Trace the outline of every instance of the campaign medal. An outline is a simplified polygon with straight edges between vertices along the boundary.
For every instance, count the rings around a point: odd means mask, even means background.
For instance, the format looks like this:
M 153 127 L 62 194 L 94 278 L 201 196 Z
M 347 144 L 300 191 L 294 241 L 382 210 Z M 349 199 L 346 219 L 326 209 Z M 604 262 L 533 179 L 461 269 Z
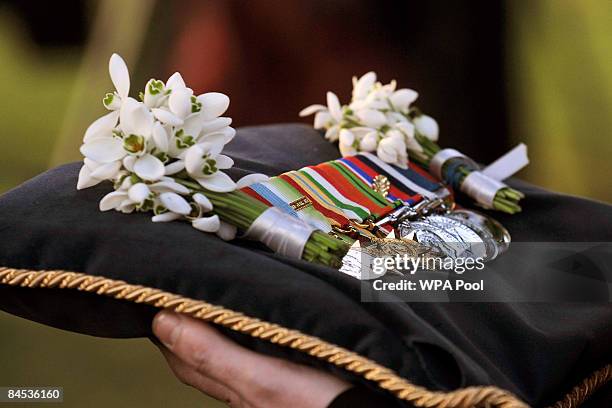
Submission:
M 499 222 L 487 216 L 474 211 L 463 209 L 454 209 L 442 200 L 423 201 L 414 207 L 406 209 L 395 216 L 393 221 L 396 237 L 413 240 L 421 244 L 435 249 L 442 254 L 452 258 L 464 257 L 481 258 L 486 261 L 494 259 L 508 248 L 510 241 L 510 234 Z
M 301 219 L 313 227 L 327 232 L 354 244 L 343 261 L 342 272 L 361 279 L 369 279 L 373 277 L 368 259 L 406 254 L 410 255 L 413 251 L 426 252 L 428 257 L 469 257 L 492 260 L 506 249 L 510 238 L 508 232 L 497 222 L 485 216 L 469 210 L 456 209 L 448 188 L 412 163 L 408 168 L 400 168 L 384 162 L 374 155 L 363 153 L 284 173 L 268 180 L 242 188 L 244 192 L 271 206 L 275 207 L 288 214 Z

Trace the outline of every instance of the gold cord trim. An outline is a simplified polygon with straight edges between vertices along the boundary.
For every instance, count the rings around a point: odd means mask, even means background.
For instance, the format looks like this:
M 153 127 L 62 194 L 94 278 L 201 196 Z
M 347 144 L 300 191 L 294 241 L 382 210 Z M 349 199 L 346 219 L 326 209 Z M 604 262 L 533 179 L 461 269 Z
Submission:
M 612 364 L 608 364 L 594 373 L 577 385 L 561 400 L 554 404 L 551 408 L 573 408 L 579 406 L 598 390 L 600 388 L 604 386 L 612 380 Z
M 32 288 L 61 288 L 74 289 L 171 310 L 285 347 L 300 351 L 376 383 L 382 389 L 419 408 L 458 408 L 479 407 L 524 408 L 529 406 L 511 393 L 493 386 L 473 386 L 449 392 L 431 391 L 411 383 L 391 370 L 355 353 L 312 336 L 271 323 L 265 322 L 225 308 L 156 289 L 91 275 L 60 270 L 44 270 L 38 271 L 0 267 L 0 284 Z M 552 408 L 574 408 L 585 400 L 598 388 L 610 380 L 612 376 L 612 366 L 608 365 L 578 385 L 561 401 Z

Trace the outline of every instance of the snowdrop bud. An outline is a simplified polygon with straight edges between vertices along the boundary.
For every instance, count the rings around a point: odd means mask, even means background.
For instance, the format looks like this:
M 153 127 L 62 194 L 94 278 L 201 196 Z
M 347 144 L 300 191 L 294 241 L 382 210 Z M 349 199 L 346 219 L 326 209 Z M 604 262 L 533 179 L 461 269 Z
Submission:
M 330 113 L 332 117 L 336 122 L 340 122 L 342 119 L 342 109 L 338 97 L 332 92 L 327 92 L 327 105 Z
M 424 136 L 433 141 L 437 141 L 439 134 L 439 127 L 437 122 L 431 117 L 427 115 L 421 115 L 412 120 L 415 126 L 418 133 Z
M 103 99 L 103 105 L 104 105 L 106 109 L 113 111 L 120 109 L 121 105 L 121 98 L 116 92 L 114 93 L 107 93 Z
M 373 131 L 368 133 L 364 136 L 360 142 L 359 147 L 361 151 L 370 152 L 375 151 L 378 143 L 378 137 L 377 132 Z
M 150 108 L 154 108 L 158 107 L 160 100 L 166 96 L 165 91 L 166 91 L 164 83 L 162 81 L 154 79 L 150 79 L 147 83 L 145 87 L 144 98 L 144 104 Z
M 233 225 L 222 221 L 221 220 L 219 230 L 215 232 L 220 238 L 226 241 L 227 241 L 231 240 L 235 238 L 237 233 L 237 228 Z
M 411 103 L 413 103 L 417 98 L 419 94 L 415 91 L 410 89 L 401 89 L 391 94 L 390 101 L 394 108 L 403 112 L 407 111 Z
M 182 217 L 181 216 L 181 215 L 169 211 L 164 213 L 156 215 L 151 218 L 152 222 L 168 222 L 176 220 Z
M 365 74 L 360 78 L 354 81 L 354 87 L 352 96 L 353 100 L 357 100 L 364 99 L 368 94 L 374 85 L 376 81 L 376 73 L 371 71 Z
M 339 125 L 335 125 L 326 130 L 325 137 L 325 138 L 331 142 L 334 142 L 338 140 L 339 136 Z
M 388 130 L 385 135 L 385 138 L 390 139 L 399 140 L 403 141 L 404 139 L 404 134 L 400 131 L 396 129 L 390 129 L 392 130 Z
M 185 119 L 192 111 L 192 105 L 191 98 L 192 94 L 188 88 L 174 88 L 171 93 L 168 101 L 168 105 L 170 110 L 173 114 L 181 119 Z
M 399 137 L 386 137 L 380 141 L 377 150 L 377 154 L 380 159 L 388 163 L 394 164 L 406 169 L 407 165 L 407 156 L 405 143 Z
M 197 101 L 201 103 L 202 107 L 201 106 L 202 118 L 205 120 L 211 120 L 216 118 L 220 116 L 228 109 L 230 101 L 228 96 L 224 94 L 216 92 L 210 92 L 198 96 Z
M 339 144 L 339 148 L 340 152 L 343 157 L 350 156 L 354 155 L 358 153 L 356 149 L 351 145 L 347 145 L 340 143 Z
M 322 129 L 326 128 L 328 124 L 332 119 L 332 117 L 330 113 L 326 110 L 324 111 L 320 111 L 315 114 L 314 123 L 314 128 L 317 129 Z
M 128 191 L 128 195 L 131 200 L 137 203 L 141 203 L 148 198 L 151 192 L 147 185 L 143 183 L 137 183 L 131 187 Z
M 114 191 L 109 193 L 103 197 L 99 204 L 100 211 L 106 211 L 117 208 L 126 200 L 128 199 L 127 193 L 119 191 Z
M 200 193 L 197 193 L 193 195 L 193 197 L 194 201 L 200 206 L 203 212 L 208 212 L 212 211 L 213 207 L 213 205 L 208 198 L 204 195 Z
M 186 85 L 180 73 L 176 72 L 170 76 L 166 82 L 166 87 L 169 89 L 180 88 L 184 88 L 187 86 Z
M 386 124 L 386 116 L 381 112 L 377 110 L 371 109 L 363 109 L 356 112 L 356 115 L 363 125 L 372 128 L 378 128 Z
M 346 146 L 351 146 L 355 143 L 355 138 L 354 133 L 347 129 L 341 129 L 339 135 L 339 143 Z
M 84 164 L 81 168 L 79 173 L 77 185 L 77 190 L 84 189 L 98 184 L 103 180 L 96 179 L 91 176 L 91 172 L 87 165 Z
M 162 204 L 169 210 L 175 213 L 183 215 L 187 215 L 192 211 L 191 207 L 185 199 L 179 195 L 171 192 L 163 193 L 159 197 Z
M 395 124 L 394 127 L 399 130 L 408 138 L 414 138 L 415 128 L 413 124 L 408 122 L 401 122 Z
M 192 221 L 192 226 L 196 229 L 206 232 L 217 232 L 220 228 L 220 218 L 216 215 L 212 215 L 214 216 L 198 218 Z
M 153 140 L 157 149 L 162 152 L 167 152 L 169 148 L 169 139 L 168 134 L 166 130 L 159 122 L 155 122 L 152 132 Z

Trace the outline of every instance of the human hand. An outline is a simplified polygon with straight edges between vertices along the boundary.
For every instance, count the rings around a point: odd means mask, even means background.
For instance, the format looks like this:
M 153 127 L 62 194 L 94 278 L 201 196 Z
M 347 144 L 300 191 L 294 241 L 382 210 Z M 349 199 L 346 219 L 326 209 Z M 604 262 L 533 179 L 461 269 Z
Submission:
M 283 407 L 302 408 L 326 408 L 334 398 L 349 388 L 350 384 L 324 372 L 277 358 L 262 355 L 247 349 L 230 340 L 205 323 L 185 316 L 167 311 L 159 312 L 153 322 L 153 332 L 163 344 L 160 348 L 174 374 L 184 383 L 193 387 L 212 397 L 225 402 L 235 408 Z

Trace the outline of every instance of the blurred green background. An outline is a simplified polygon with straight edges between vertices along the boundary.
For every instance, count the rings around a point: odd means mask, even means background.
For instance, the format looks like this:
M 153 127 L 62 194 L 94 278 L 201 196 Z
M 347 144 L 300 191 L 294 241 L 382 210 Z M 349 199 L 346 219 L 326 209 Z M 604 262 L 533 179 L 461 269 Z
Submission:
M 133 70 L 132 87 L 142 87 L 148 77 L 166 75 L 176 68 L 200 75 L 199 85 L 215 85 L 223 74 L 218 67 L 231 61 L 237 23 L 227 14 L 232 2 L 181 2 L 183 10 L 178 12 L 168 2 L 107 0 L 69 3 L 68 21 L 49 20 L 60 33 L 80 25 L 85 34 L 49 45 L 29 32 L 38 22 L 26 24 L 39 3 L 24 8 L 23 3 L 0 1 L 0 139 L 2 150 L 0 165 L 0 193 L 55 165 L 78 159 L 80 139 L 88 123 L 104 113 L 100 98 L 112 87 L 106 73 L 108 56 L 114 51 L 120 52 Z M 478 143 L 511 145 L 523 140 L 529 147 L 531 163 L 520 177 L 546 188 L 612 202 L 612 12 L 612 2 L 605 0 L 563 1 L 503 1 L 494 22 L 503 25 L 504 110 L 507 114 L 507 138 L 502 142 L 496 139 L 496 130 Z M 182 407 L 215 407 L 219 404 L 178 383 L 170 373 L 161 356 L 148 340 L 110 340 L 63 332 L 0 313 L 0 385 L 37 385 L 64 386 L 66 407 L 96 407 L 119 406 L 144 407 L 173 406 L 179 400 Z M 237 126 L 272 120 L 295 121 L 298 116 L 274 115 L 285 101 L 276 101 L 270 111 L 262 111 L 268 100 L 247 101 L 236 91 L 238 106 L 253 105 L 246 115 L 237 110 L 234 119 Z M 189 37 L 190 30 L 200 33 L 214 56 L 194 68 L 180 63 L 180 55 L 192 53 L 196 61 L 200 51 L 180 38 Z M 193 25 L 177 23 L 192 7 L 194 15 L 202 14 Z M 167 40 L 175 31 L 183 33 L 177 40 Z M 451 140 L 442 138 L 442 144 L 452 144 Z M 472 1 L 468 9 L 477 8 Z M 440 120 L 444 133 L 445 122 Z

